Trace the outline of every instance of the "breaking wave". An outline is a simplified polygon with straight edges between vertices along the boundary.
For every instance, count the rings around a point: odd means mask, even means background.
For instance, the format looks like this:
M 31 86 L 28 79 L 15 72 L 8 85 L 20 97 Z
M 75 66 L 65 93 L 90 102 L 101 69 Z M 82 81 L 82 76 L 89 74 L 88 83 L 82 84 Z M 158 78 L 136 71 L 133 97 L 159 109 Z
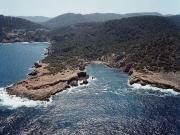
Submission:
M 175 91 L 172 89 L 166 89 L 150 86 L 152 85 L 147 85 L 143 86 L 140 84 L 134 83 L 136 84 L 130 85 L 128 82 L 128 85 L 134 89 L 144 89 L 148 90 L 159 91 L 163 93 L 170 93 L 174 95 L 179 95 L 180 93 Z
M 85 84 L 81 85 L 81 83 L 84 81 L 78 81 L 78 86 L 69 88 L 67 91 L 67 94 L 75 93 L 82 92 L 82 88 L 85 87 L 89 87 L 87 86 L 91 85 L 92 82 L 97 80 L 98 79 L 91 76 L 87 79 L 88 83 L 89 84 Z
M 30 100 L 26 98 L 24 98 L 18 97 L 14 95 L 10 95 L 6 92 L 6 88 L 0 88 L 0 106 L 4 106 L 8 108 L 9 109 L 16 109 L 20 107 L 31 107 L 44 106 L 44 107 L 48 105 L 52 102 L 52 99 L 49 100 L 51 101 L 46 102 L 48 101 L 36 101 Z

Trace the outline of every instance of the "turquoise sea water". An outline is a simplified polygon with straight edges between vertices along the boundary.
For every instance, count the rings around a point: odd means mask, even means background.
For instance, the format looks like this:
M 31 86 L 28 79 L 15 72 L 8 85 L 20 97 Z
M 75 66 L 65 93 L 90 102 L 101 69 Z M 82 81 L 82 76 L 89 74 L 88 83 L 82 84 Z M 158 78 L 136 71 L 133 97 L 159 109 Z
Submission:
M 180 95 L 172 90 L 164 90 L 149 86 L 141 86 L 137 84 L 130 86 L 128 84 L 128 76 L 118 70 L 109 68 L 104 65 L 93 64 L 88 66 L 86 70 L 91 77 L 95 77 L 95 79 L 90 78 L 88 85 L 81 86 L 64 91 L 52 97 L 50 102 L 37 102 L 10 96 L 9 96 L 4 92 L 0 93 L 0 134 L 24 135 L 28 134 L 41 135 L 41 134 L 48 135 L 75 135 L 75 134 L 79 135 L 83 134 L 88 135 L 113 135 L 115 134 L 122 135 L 180 135 Z M 1 90 L 5 92 L 5 89 Z

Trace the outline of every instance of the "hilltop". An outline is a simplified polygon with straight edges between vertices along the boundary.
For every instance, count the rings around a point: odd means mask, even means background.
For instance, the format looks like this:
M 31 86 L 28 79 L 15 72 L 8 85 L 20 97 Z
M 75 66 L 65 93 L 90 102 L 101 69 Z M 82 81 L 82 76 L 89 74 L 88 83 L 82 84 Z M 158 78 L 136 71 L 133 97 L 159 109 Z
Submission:
M 152 15 L 156 15 L 161 16 L 161 14 L 154 12 L 147 12 L 143 13 L 135 13 L 123 14 L 107 13 L 101 13 L 85 14 L 86 15 L 80 14 L 68 13 L 61 15 L 58 16 L 47 21 L 41 24 L 44 25 L 45 27 L 52 28 L 58 28 L 73 25 L 80 23 L 95 22 L 106 22 L 106 21 L 119 19 L 131 17 L 137 16 Z

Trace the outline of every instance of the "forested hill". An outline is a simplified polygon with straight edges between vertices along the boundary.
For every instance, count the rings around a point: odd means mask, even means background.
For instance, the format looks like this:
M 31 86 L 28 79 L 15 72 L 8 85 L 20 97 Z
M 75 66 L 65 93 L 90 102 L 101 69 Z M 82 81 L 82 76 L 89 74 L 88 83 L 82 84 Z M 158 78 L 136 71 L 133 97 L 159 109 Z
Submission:
M 51 48 L 50 55 L 46 59 L 53 67 L 62 69 L 65 65 L 72 64 L 72 66 L 79 64 L 77 59 L 86 59 L 97 60 L 95 59 L 107 60 L 107 57 L 115 54 L 116 58 L 113 58 L 113 62 L 120 67 L 127 63 L 133 64 L 136 69 L 141 69 L 146 68 L 150 70 L 161 71 L 180 71 L 180 16 L 160 17 L 162 16 L 143 16 L 126 18 L 118 20 L 112 20 L 107 22 L 103 22 L 83 23 L 64 27 L 51 31 L 47 36 L 48 30 L 39 24 L 34 23 L 20 18 L 1 16 L 0 17 L 0 41 L 7 42 L 35 41 L 46 41 L 47 37 L 53 42 L 54 42 Z M 40 29 L 44 29 L 43 31 Z
M 45 37 L 42 38 L 43 33 L 42 32 L 38 34 L 36 30 L 39 29 L 45 29 L 44 26 L 32 22 L 27 20 L 15 17 L 6 16 L 0 15 L 0 41 L 9 42 L 14 42 L 19 41 L 17 42 L 26 41 L 30 41 L 36 39 L 38 40 L 36 41 L 40 41 L 45 39 Z
M 39 16 L 18 16 L 18 18 L 20 18 L 28 20 L 35 23 L 42 23 L 47 21 L 51 19 L 49 17 Z
M 43 26 L 32 22 L 24 19 L 13 17 L 0 15 L 0 27 L 3 28 L 4 31 L 11 31 L 13 29 L 21 29 L 30 30 L 34 30 L 38 28 L 43 28 Z
M 93 23 L 79 24 L 74 26 L 61 28 L 50 33 L 51 39 L 56 42 L 51 48 L 53 53 L 45 60 L 49 62 L 56 67 L 57 62 L 59 62 L 65 57 L 77 58 L 98 59 L 113 53 L 117 56 L 114 62 L 118 63 L 120 67 L 125 63 L 129 63 L 133 64 L 136 69 L 141 69 L 146 68 L 150 70 L 161 71 L 159 70 L 168 71 L 175 71 L 180 70 L 180 33 L 178 24 L 175 18 L 179 18 L 178 16 L 174 17 L 147 16 L 143 16 L 139 17 L 135 17 L 118 20 L 111 21 L 103 23 Z M 75 62 L 75 60 L 72 61 Z
M 168 18 L 176 25 L 180 28 L 180 15 L 177 15 L 173 16 L 169 16 Z
M 67 14 L 60 15 L 47 21 L 43 23 L 42 24 L 47 27 L 52 28 L 56 28 L 68 26 L 73 25 L 80 23 L 91 22 L 103 22 L 111 20 L 126 18 L 131 17 L 137 16 L 152 15 L 156 15 L 161 16 L 161 14 L 154 12 L 146 12 L 144 13 L 136 13 L 122 14 L 106 13 L 101 13 L 87 14 L 83 15 L 83 14 L 65 13 Z

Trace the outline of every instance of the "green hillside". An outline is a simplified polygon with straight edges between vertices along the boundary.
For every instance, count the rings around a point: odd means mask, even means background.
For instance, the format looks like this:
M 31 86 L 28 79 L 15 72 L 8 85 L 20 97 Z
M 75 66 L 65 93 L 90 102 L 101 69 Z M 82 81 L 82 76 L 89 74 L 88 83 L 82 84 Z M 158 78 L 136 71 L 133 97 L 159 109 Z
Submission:
M 61 28 L 51 32 L 49 35 L 54 42 L 51 48 L 52 53 L 46 59 L 46 61 L 52 63 L 50 64 L 59 70 L 59 64 L 62 69 L 64 65 L 61 61 L 72 61 L 73 65 L 78 64 L 78 61 L 73 60 L 79 58 L 93 60 L 99 59 L 103 56 L 106 56 L 113 53 L 120 57 L 113 62 L 117 62 L 119 67 L 124 66 L 120 62 L 126 63 L 130 63 L 134 65 L 134 68 L 139 69 L 147 68 L 154 71 L 175 71 L 180 70 L 180 34 L 178 25 L 174 22 L 172 18 L 156 16 L 142 16 L 140 17 L 134 17 L 125 19 L 110 21 L 103 23 L 90 23 L 80 24 L 73 26 Z M 71 62 L 67 62 L 67 64 L 71 64 Z

